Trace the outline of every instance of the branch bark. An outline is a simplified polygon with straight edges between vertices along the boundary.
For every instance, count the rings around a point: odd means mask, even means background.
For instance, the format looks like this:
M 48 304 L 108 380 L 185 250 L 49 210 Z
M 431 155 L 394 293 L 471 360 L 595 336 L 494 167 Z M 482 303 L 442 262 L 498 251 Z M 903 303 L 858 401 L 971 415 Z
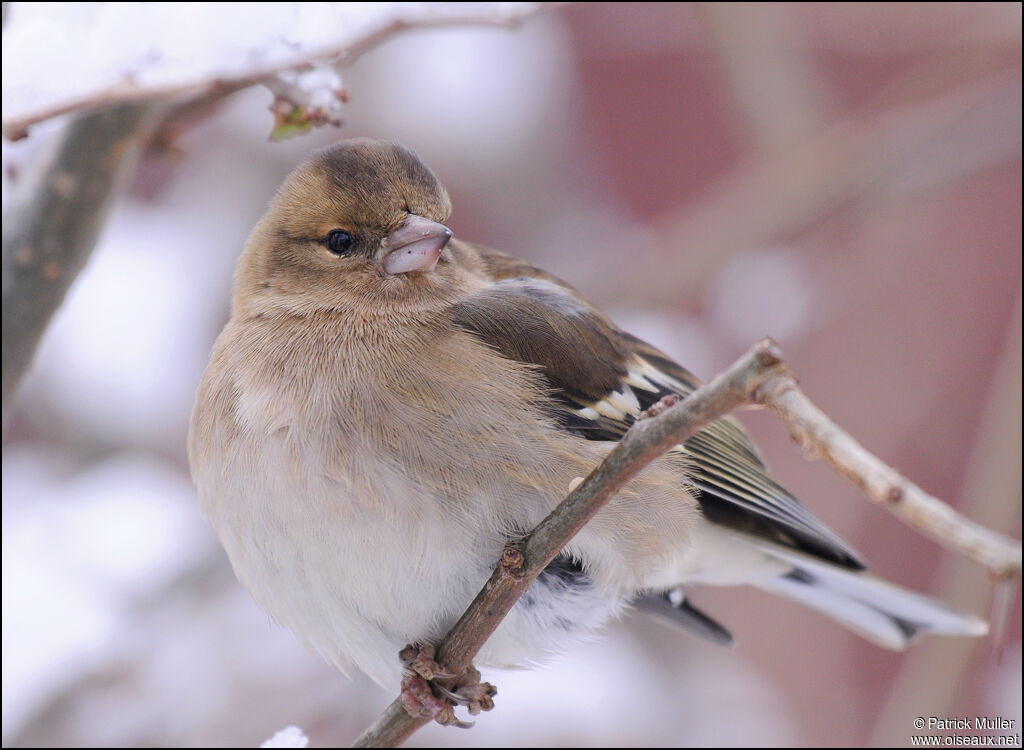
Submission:
M 2 401 L 5 426 L 9 412 L 9 402 L 24 371 L 28 367 L 47 324 L 89 256 L 102 230 L 112 199 L 144 142 L 154 119 L 152 106 L 135 104 L 85 114 L 67 126 L 37 181 L 19 187 L 20 198 L 4 214 L 2 240 Z
M 874 458 L 818 410 L 800 391 L 778 346 L 766 338 L 714 379 L 677 404 L 654 409 L 635 423 L 601 464 L 517 546 L 508 546 L 488 582 L 438 647 L 436 660 L 451 673 L 460 675 L 531 583 L 572 537 L 599 511 L 607 501 L 651 461 L 743 403 L 766 404 L 785 422 L 796 440 L 825 456 L 834 467 L 916 529 L 984 565 L 997 577 L 1019 580 L 1021 573 L 1021 545 L 969 521 Z M 400 699 L 395 699 L 351 747 L 392 747 L 401 744 L 429 720 L 407 714 Z

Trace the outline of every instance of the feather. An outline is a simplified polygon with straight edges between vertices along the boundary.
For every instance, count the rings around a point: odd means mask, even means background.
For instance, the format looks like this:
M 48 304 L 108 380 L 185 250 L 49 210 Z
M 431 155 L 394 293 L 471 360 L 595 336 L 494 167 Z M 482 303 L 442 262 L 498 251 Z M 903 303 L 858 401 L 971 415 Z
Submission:
M 589 440 L 607 442 L 618 441 L 640 413 L 666 395 L 676 393 L 685 396 L 701 385 L 700 380 L 654 347 L 621 330 L 588 303 L 568 284 L 527 264 L 483 248 L 476 248 L 493 279 L 452 309 L 452 322 L 510 359 L 536 366 L 550 397 L 548 411 L 560 428 Z M 675 451 L 689 471 L 705 516 L 713 522 L 791 546 L 853 570 L 865 567 L 856 552 L 769 476 L 754 443 L 736 420 L 726 417 L 707 427 Z
M 903 632 L 903 643 L 897 648 L 905 648 L 917 631 L 944 635 L 981 636 L 988 632 L 988 625 L 977 617 L 957 610 L 931 598 L 908 590 L 865 572 L 844 570 L 794 550 L 758 542 L 753 542 L 768 554 L 793 564 L 792 574 L 757 584 L 762 588 L 797 599 L 834 617 L 855 630 L 867 629 L 883 640 L 890 638 L 881 632 L 888 629 L 871 629 L 876 619 L 861 610 L 867 608 L 891 621 Z M 832 606 L 838 598 L 847 603 L 841 611 Z

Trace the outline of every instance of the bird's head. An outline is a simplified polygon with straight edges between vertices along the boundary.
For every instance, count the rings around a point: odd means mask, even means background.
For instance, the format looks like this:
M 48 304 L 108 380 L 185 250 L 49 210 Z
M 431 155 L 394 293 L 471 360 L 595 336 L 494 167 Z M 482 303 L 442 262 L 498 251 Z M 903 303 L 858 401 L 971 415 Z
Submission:
M 464 293 L 473 275 L 456 261 L 447 246 L 453 232 L 445 225 L 451 210 L 450 198 L 433 173 L 413 152 L 396 144 L 365 139 L 347 140 L 317 152 L 289 176 L 250 236 L 239 265 L 236 305 L 255 305 L 257 309 L 283 307 L 298 313 L 327 309 L 340 311 L 415 310 Z

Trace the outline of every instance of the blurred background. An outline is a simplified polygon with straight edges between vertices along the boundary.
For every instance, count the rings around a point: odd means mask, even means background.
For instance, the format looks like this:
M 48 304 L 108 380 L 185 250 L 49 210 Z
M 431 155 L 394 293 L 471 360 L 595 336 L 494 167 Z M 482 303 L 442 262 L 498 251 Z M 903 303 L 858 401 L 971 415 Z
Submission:
M 526 257 L 574 284 L 625 328 L 666 350 L 701 377 L 709 377 L 766 334 L 780 341 L 809 397 L 879 457 L 971 517 L 1019 539 L 1021 496 L 1021 4 L 772 4 L 585 3 L 547 9 L 516 28 L 439 28 L 397 33 L 344 70 L 345 124 L 280 143 L 268 142 L 270 93 L 250 88 L 158 133 L 118 198 L 96 250 L 55 317 L 9 415 L 3 442 L 3 746 L 255 746 L 289 723 L 301 725 L 315 747 L 350 743 L 394 696 L 358 674 L 348 678 L 322 664 L 258 608 L 235 580 L 211 529 L 199 514 L 184 451 L 190 407 L 213 341 L 228 316 L 233 265 L 249 231 L 283 177 L 314 148 L 357 134 L 397 140 L 417 151 L 449 188 L 455 235 Z M 691 598 L 737 636 L 732 650 L 707 645 L 635 614 L 538 672 L 484 672 L 499 688 L 497 708 L 468 731 L 426 727 L 409 746 L 908 745 L 915 717 L 1004 716 L 1021 732 L 1021 608 L 1019 590 L 1010 590 L 1001 638 L 977 642 L 932 640 L 903 655 L 877 649 L 811 611 L 749 589 L 696 589 Z M 986 616 L 999 596 L 983 568 L 951 555 L 869 503 L 820 462 L 809 461 L 770 415 L 742 414 L 780 480 L 865 555 L 877 574 Z M 3 147 L 5 200 L 34 156 L 62 125 L 54 121 Z M 11 3 L 4 38 L 17 19 L 18 3 Z

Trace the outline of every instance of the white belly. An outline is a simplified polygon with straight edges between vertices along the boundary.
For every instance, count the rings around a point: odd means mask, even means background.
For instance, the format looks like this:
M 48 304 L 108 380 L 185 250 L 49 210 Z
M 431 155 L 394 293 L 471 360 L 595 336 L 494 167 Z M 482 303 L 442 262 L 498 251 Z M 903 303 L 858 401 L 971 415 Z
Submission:
M 367 505 L 364 490 L 343 479 L 331 479 L 312 453 L 289 441 L 288 430 L 278 430 L 270 440 L 254 441 L 235 454 L 247 460 L 205 466 L 213 481 L 197 478 L 205 511 L 219 534 L 235 572 L 260 605 L 310 647 L 345 672 L 353 665 L 384 685 L 396 685 L 400 668 L 397 653 L 407 643 L 440 640 L 488 579 L 509 536 L 498 529 L 481 527 L 479 513 L 460 513 L 444 500 L 416 491 L 402 472 L 383 463 L 374 467 L 376 494 L 389 502 Z M 585 636 L 621 609 L 620 596 L 596 592 L 593 586 L 546 585 L 543 578 L 508 616 L 477 658 L 477 664 L 515 667 L 540 662 Z M 467 506 L 494 502 L 483 497 Z

